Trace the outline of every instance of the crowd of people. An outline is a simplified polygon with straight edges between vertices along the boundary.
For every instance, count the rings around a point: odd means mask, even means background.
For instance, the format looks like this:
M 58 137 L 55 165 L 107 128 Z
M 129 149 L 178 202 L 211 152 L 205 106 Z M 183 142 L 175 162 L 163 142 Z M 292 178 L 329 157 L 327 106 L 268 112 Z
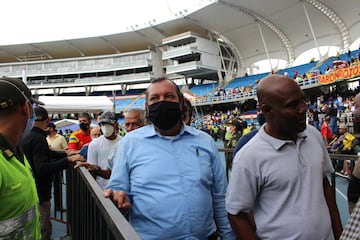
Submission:
M 339 51 L 337 54 L 336 60 L 333 61 L 331 65 L 327 65 L 325 68 L 325 74 L 331 73 L 332 72 L 338 69 L 346 68 L 350 66 L 354 66 L 360 64 L 360 53 L 357 54 L 357 56 L 352 55 L 351 50 L 348 50 L 347 54 L 345 56 L 344 54 L 344 59 L 341 59 L 340 57 L 341 55 Z
M 328 74 L 338 69 L 340 69 L 358 65 L 360 64 L 360 54 L 357 50 L 353 55 L 350 50 L 346 54 L 340 55 L 340 53 L 334 61 L 330 64 L 326 65 L 324 71 L 319 68 L 312 68 L 305 72 L 301 72 L 296 68 L 290 72 L 286 71 L 283 72 L 283 75 L 293 78 L 300 86 L 304 85 L 313 84 L 317 83 L 319 75 L 324 74 Z M 260 79 L 256 79 L 246 84 L 239 84 L 239 86 L 233 87 L 228 87 L 218 86 L 216 89 L 212 90 L 207 94 L 199 98 L 199 101 L 206 102 L 213 101 L 226 100 L 230 99 L 256 95 L 256 89 Z M 313 58 L 310 63 L 315 61 Z M 342 56 L 342 60 L 341 61 L 340 56 Z M 270 73 L 273 74 L 274 70 Z
M 191 126 L 191 109 L 177 85 L 166 78 L 154 79 L 146 91 L 145 110 L 132 109 L 125 116 L 125 136 L 120 135 L 116 113 L 106 111 L 99 116 L 98 127 L 91 127 L 91 116 L 85 112 L 78 115 L 79 129 L 70 135 L 68 141 L 56 131 L 56 125 L 50 122 L 49 115 L 42 103 L 32 97 L 31 92 L 21 80 L 9 78 L 0 78 L 0 203 L 0 239 L 51 239 L 50 204 L 52 175 L 69 166 L 70 162 L 77 161 L 76 168 L 85 167 L 94 175 L 106 198 L 110 198 L 126 217 L 141 239 L 251 239 L 358 239 L 360 206 L 358 193 L 360 178 L 360 163 L 355 166 L 349 185 L 353 206 L 351 217 L 343 230 L 333 191 L 327 178 L 334 171 L 325 142 L 319 129 L 314 126 L 314 116 L 310 121 L 307 99 L 297 83 L 288 76 L 273 74 L 262 79 L 256 87 L 258 100 L 257 119 L 260 124 L 248 124 L 241 116 L 238 110 L 211 114 L 209 120 L 211 127 L 200 129 Z M 221 124 L 227 125 L 223 137 L 227 148 L 236 148 L 228 183 L 215 141 L 219 136 Z M 352 101 L 354 117 L 360 121 L 360 95 Z M 324 113 L 329 116 L 329 127 L 331 122 L 331 114 Z M 202 129 L 210 131 L 212 137 Z

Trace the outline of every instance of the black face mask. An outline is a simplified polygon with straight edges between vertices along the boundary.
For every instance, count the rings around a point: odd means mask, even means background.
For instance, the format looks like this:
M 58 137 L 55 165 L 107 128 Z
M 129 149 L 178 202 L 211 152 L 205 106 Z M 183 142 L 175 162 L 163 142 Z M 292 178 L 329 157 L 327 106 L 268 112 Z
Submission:
M 83 122 L 79 124 L 81 130 L 86 131 L 89 129 L 89 125 L 90 124 L 86 123 Z
M 181 113 L 179 103 L 173 102 L 164 101 L 160 101 L 160 102 L 155 103 L 148 106 L 148 117 L 149 119 L 158 129 L 163 130 L 168 130 L 175 126 L 181 119 Z

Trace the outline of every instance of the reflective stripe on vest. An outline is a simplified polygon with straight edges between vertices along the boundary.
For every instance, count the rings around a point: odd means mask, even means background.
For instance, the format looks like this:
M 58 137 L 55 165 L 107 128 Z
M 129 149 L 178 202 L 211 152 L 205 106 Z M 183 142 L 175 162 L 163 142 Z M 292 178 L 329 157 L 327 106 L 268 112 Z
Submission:
M 20 215 L 16 217 L 2 221 L 0 223 L 0 239 L 32 239 L 32 230 L 31 226 L 30 229 L 25 229 L 25 225 L 36 218 L 36 209 L 37 208 L 33 207 L 28 210 Z

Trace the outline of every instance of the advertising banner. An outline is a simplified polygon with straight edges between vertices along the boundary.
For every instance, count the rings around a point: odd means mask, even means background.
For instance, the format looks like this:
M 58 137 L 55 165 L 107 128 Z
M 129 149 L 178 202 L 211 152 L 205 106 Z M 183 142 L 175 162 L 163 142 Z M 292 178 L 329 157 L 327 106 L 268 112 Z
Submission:
M 345 68 L 337 69 L 330 73 L 324 75 L 320 75 L 318 76 L 318 80 L 320 84 L 328 84 L 333 83 L 340 79 L 347 79 L 355 77 L 360 75 L 360 65 L 355 65 Z

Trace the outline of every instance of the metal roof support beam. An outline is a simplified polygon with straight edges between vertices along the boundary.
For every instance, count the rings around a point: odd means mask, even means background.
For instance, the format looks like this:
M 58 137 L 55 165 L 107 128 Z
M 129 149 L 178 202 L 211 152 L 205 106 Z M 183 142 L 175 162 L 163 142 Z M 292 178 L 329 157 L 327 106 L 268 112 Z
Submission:
M 141 32 L 132 26 L 129 28 L 133 29 L 131 30 L 136 33 L 148 41 L 155 46 L 158 47 L 159 45 L 158 43 L 145 34 Z
M 100 36 L 98 37 L 101 39 L 109 46 L 114 50 L 115 50 L 116 53 L 120 53 L 122 52 L 111 43 L 106 39 L 104 37 Z
M 54 96 L 56 96 L 60 95 L 61 91 L 61 88 L 53 88 L 53 92 Z
M 113 112 L 116 113 L 116 90 L 113 89 L 112 91 L 113 105 Z
M 331 9 L 327 6 L 321 2 L 317 0 L 303 0 L 310 4 L 321 12 L 330 19 L 339 31 L 342 42 L 342 49 L 344 50 L 348 50 L 350 45 L 350 36 L 348 28 L 346 26 L 341 18 Z
M 126 94 L 127 90 L 128 84 L 124 83 L 121 83 L 121 92 L 124 96 Z
M 225 51 L 228 53 L 229 57 L 228 61 L 229 61 L 228 65 L 226 65 L 222 51 L 222 50 L 219 38 L 217 36 L 215 40 L 211 34 L 209 34 L 210 39 L 214 42 L 216 41 L 219 52 L 222 67 L 222 69 L 220 69 L 218 69 L 218 73 L 219 83 L 222 84 L 224 83 L 224 79 L 221 73 L 223 69 L 225 71 L 225 75 L 226 79 L 225 78 L 225 83 L 230 81 L 235 77 L 233 76 L 234 70 L 234 64 L 235 60 L 234 53 L 228 49 L 227 46 L 223 46 L 224 51 Z
M 318 43 L 316 37 L 315 33 L 313 29 L 311 21 L 307 10 L 304 2 L 302 2 L 305 14 L 306 17 L 309 25 L 310 30 L 312 34 L 313 39 L 315 44 L 316 49 L 317 49 L 320 61 L 324 60 L 323 59 L 323 58 L 320 51 Z
M 263 43 L 266 54 L 269 62 L 269 67 L 270 65 L 271 72 L 273 72 L 273 68 L 269 54 L 265 39 L 260 25 L 258 22 L 259 21 L 255 21 L 257 22 L 258 29 Z
M 228 46 L 220 46 L 225 44 L 221 44 L 218 38 L 216 39 L 214 39 L 212 40 L 217 42 L 217 44 L 218 48 L 222 66 L 222 68 L 225 72 L 225 75 L 226 79 L 224 79 L 221 73 L 222 72 L 220 68 L 218 71 L 218 73 L 219 83 L 220 85 L 224 83 L 226 83 L 234 79 L 233 72 L 234 74 L 234 66 L 236 61 L 234 55 L 227 47 Z M 228 64 L 225 63 L 225 58 L 223 55 L 222 49 L 227 52 L 227 54 L 230 56 L 226 59 L 228 60 Z
M 216 41 L 220 57 L 221 63 L 221 65 L 225 72 L 225 76 L 229 76 L 228 70 L 225 63 L 221 48 L 219 41 L 216 38 Z M 219 85 L 221 85 L 225 82 L 224 81 L 223 77 L 221 73 L 222 69 L 221 68 L 217 70 L 217 73 L 219 81 Z M 214 38 L 213 40 L 211 36 L 211 40 L 214 41 Z
M 283 44 L 287 52 L 288 57 L 288 61 L 287 66 L 291 66 L 294 60 L 295 60 L 293 47 L 289 39 L 285 34 L 284 32 L 279 29 L 276 25 L 266 18 L 257 14 L 254 12 L 248 9 L 238 5 L 219 0 L 218 3 L 222 4 L 229 7 L 233 9 L 236 9 L 253 17 L 258 21 L 265 25 L 267 27 L 271 30 L 279 37 Z
M 89 96 L 92 91 L 93 93 L 93 89 L 95 89 L 91 86 L 84 86 L 85 90 L 85 95 L 88 96 Z
M 166 38 L 170 36 L 170 35 L 163 30 L 156 26 L 151 24 L 151 27 L 159 33 Z
M 84 57 L 85 56 L 86 56 L 81 50 L 70 41 L 69 40 L 65 40 L 71 47 L 79 52 L 80 56 Z
M 227 38 L 220 33 L 210 28 L 203 23 L 197 20 L 191 18 L 187 16 L 182 17 L 186 20 L 190 21 L 195 24 L 196 24 L 201 27 L 208 30 L 210 32 L 219 38 L 223 40 L 226 45 L 231 49 L 236 60 L 237 68 L 237 75 L 236 77 L 243 75 L 243 74 L 245 71 L 244 66 L 244 62 L 243 58 L 241 54 L 234 44 Z
M 34 44 L 28 44 L 38 50 L 40 52 L 46 55 L 49 59 L 53 59 L 53 57 L 41 48 L 37 46 Z

